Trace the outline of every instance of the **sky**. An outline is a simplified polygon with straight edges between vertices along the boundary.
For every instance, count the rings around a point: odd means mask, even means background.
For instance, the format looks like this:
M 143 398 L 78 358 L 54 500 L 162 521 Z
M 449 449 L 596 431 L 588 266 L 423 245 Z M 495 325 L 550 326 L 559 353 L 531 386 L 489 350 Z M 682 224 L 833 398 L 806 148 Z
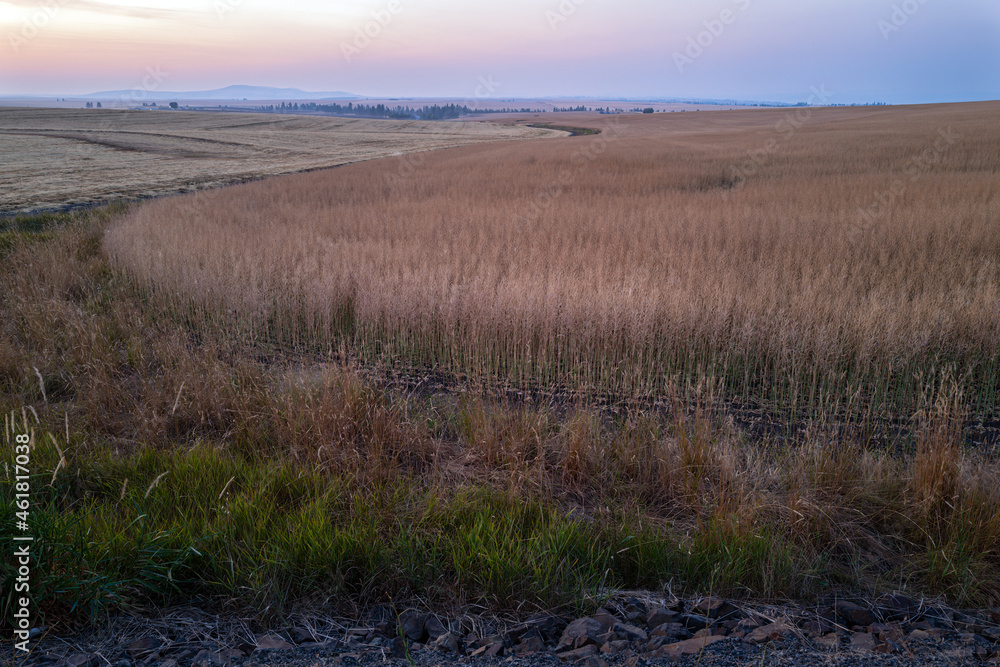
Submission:
M 1000 2 L 994 0 L 505 0 L 478 2 L 457 0 L 0 0 L 0 95 L 70 95 L 124 89 L 191 91 L 240 84 L 299 88 L 312 91 L 346 91 L 370 97 L 450 97 L 495 100 L 530 97 L 681 98 L 797 101 L 916 103 L 1000 99 Z

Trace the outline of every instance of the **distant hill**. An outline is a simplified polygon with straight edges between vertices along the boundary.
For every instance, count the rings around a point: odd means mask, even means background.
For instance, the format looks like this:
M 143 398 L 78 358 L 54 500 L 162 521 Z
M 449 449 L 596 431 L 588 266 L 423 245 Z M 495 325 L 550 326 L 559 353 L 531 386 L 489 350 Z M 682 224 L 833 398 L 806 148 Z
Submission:
M 110 100 L 127 99 L 145 101 L 199 100 L 301 100 L 348 99 L 360 99 L 358 95 L 342 91 L 322 92 L 311 92 L 293 88 L 279 88 L 263 86 L 232 85 L 226 87 L 212 90 L 175 92 L 171 91 L 149 91 L 125 90 L 105 91 L 72 97 L 88 99 Z

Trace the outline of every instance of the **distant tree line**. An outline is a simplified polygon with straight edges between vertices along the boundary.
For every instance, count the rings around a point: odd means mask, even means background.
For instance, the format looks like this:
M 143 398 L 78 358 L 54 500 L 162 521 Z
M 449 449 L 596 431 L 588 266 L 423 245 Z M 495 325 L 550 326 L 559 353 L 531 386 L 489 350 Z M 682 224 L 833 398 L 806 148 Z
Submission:
M 381 103 L 373 105 L 349 103 L 345 105 L 334 103 L 325 104 L 311 103 L 287 103 L 283 102 L 279 105 L 266 105 L 254 107 L 255 111 L 274 113 L 316 112 L 337 115 L 364 116 L 378 118 L 437 120 L 454 119 L 464 115 L 475 114 L 520 112 L 518 113 L 537 112 L 537 109 L 523 108 L 519 109 L 511 108 L 493 109 L 471 108 L 466 105 L 449 104 L 445 105 L 427 105 L 417 108 L 400 105 L 393 107 Z

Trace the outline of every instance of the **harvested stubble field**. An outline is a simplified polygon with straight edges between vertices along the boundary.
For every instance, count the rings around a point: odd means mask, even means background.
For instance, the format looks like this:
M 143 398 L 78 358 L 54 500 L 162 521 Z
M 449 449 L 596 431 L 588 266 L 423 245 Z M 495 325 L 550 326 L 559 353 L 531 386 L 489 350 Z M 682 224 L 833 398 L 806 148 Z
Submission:
M 296 172 L 382 157 L 483 142 L 563 134 L 541 129 L 484 124 L 358 119 L 314 116 L 213 112 L 0 108 L 0 213 L 47 209 L 184 192 L 270 175 Z
M 1000 602 L 1000 474 L 996 453 L 964 448 L 960 428 L 971 416 L 996 414 L 1000 139 L 993 105 L 813 110 L 793 133 L 775 127 L 788 110 L 581 120 L 602 128 L 601 135 L 441 150 L 404 172 L 390 159 L 117 208 L 10 220 L 0 250 L 0 394 L 8 444 L 16 432 L 33 432 L 33 531 L 38 540 L 34 599 L 55 623 L 119 606 L 187 600 L 269 619 L 305 604 L 323 608 L 379 604 L 528 610 L 540 607 L 588 609 L 613 588 L 669 589 L 764 599 L 902 591 L 980 607 Z M 792 439 L 755 441 L 711 409 L 718 397 L 760 402 L 804 427 Z M 913 423 L 911 448 L 890 449 L 820 429 L 826 416 L 889 414 Z M 417 368 L 471 380 L 450 393 L 398 393 L 364 379 L 378 365 Z M 557 409 L 492 400 L 488 389 L 504 385 L 579 388 L 581 398 Z M 600 391 L 672 401 L 670 414 L 633 407 L 605 420 L 586 399 Z M 13 521 L 13 480 L 0 482 L 0 520 Z M 929 154 L 942 129 L 950 141 Z M 916 155 L 927 165 L 907 174 Z

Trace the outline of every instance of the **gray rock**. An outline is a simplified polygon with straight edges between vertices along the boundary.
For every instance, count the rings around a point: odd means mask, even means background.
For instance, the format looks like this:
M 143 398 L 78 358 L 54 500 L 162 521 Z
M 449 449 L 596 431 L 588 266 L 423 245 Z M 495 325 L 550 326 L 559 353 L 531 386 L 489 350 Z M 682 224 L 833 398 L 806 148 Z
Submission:
M 647 620 L 647 629 L 652 630 L 665 623 L 675 622 L 677 616 L 676 612 L 671 611 L 663 607 L 658 607 L 649 614 Z
M 821 618 L 807 620 L 799 625 L 800 627 L 807 636 L 818 637 L 825 635 L 833 631 L 834 629 L 833 625 L 829 622 Z
M 608 642 L 619 639 L 618 635 L 613 631 L 608 631 L 602 633 L 596 637 L 596 645 L 600 646 Z
M 579 648 L 589 643 L 599 645 L 603 643 L 599 641 L 598 637 L 603 633 L 607 631 L 602 623 L 595 619 L 590 617 L 584 617 L 569 623 L 562 634 L 558 645 L 557 650 L 568 648 Z
M 876 636 L 881 641 L 891 641 L 898 642 L 903 639 L 903 635 L 902 628 L 897 625 L 889 625 L 876 623 L 869 626 L 869 632 Z
M 859 633 L 861 632 L 851 634 L 850 645 L 852 649 L 873 651 L 876 644 L 874 636 L 870 633 Z
M 601 623 L 605 632 L 610 631 L 619 620 L 612 614 L 605 609 L 600 609 L 591 617 Z
M 446 651 L 458 655 L 464 654 L 464 649 L 461 638 L 458 634 L 451 632 L 445 632 L 434 639 L 431 645 L 436 649 Z
M 405 640 L 401 637 L 397 636 L 390 641 L 390 650 L 393 656 L 401 660 L 405 659 L 407 655 L 407 648 Z
M 434 640 L 448 632 L 447 628 L 442 623 L 435 615 L 428 614 L 425 623 L 424 628 L 426 635 L 429 640 Z
M 954 615 L 952 611 L 944 608 L 943 607 L 928 607 L 923 614 L 923 619 L 933 628 L 949 630 L 953 628 L 952 620 Z
M 679 640 L 691 638 L 691 633 L 686 627 L 679 623 L 672 622 L 662 624 L 653 630 L 650 634 L 654 637 L 661 637 L 670 640 Z
M 648 636 L 646 632 L 637 626 L 619 622 L 615 624 L 612 629 L 613 633 L 623 640 L 634 642 L 644 642 L 648 641 Z
M 290 637 L 293 642 L 300 645 L 308 642 L 313 643 L 317 642 L 317 638 L 315 636 L 309 629 L 303 628 L 292 628 L 289 632 Z
M 838 615 L 846 622 L 850 625 L 857 626 L 870 626 L 875 620 L 869 610 L 856 604 L 846 601 L 840 600 L 835 605 L 835 609 Z
M 632 596 L 627 602 L 624 608 L 626 615 L 626 620 L 631 623 L 645 623 L 648 615 L 648 608 L 646 604 Z
M 753 644 L 758 644 L 781 639 L 793 633 L 788 626 L 781 622 L 777 622 L 754 629 L 745 635 L 744 641 Z
M 503 643 L 504 639 L 498 635 L 490 635 L 492 636 L 481 637 L 470 640 L 467 640 L 468 646 L 474 649 L 477 649 L 481 647 L 486 647 L 495 643 Z
M 952 621 L 957 626 L 964 629 L 972 629 L 977 625 L 979 625 L 977 619 L 962 612 L 958 611 L 954 611 L 952 614 Z
M 257 650 L 288 650 L 294 648 L 294 646 L 283 639 L 279 636 L 274 634 L 269 634 L 257 637 Z
M 694 638 L 671 644 L 664 645 L 651 654 L 652 657 L 665 658 L 670 658 L 676 660 L 688 655 L 692 655 L 700 653 L 710 644 L 720 641 L 726 641 L 728 638 L 721 636 L 708 636 L 704 637 Z
M 607 642 L 601 647 L 600 652 L 606 654 L 617 654 L 627 650 L 632 646 L 632 643 L 626 640 L 615 640 Z
M 876 601 L 876 609 L 883 618 L 888 621 L 900 621 L 907 620 L 916 616 L 920 609 L 920 604 L 915 600 L 906 596 L 897 594 L 883 596 Z
M 902 646 L 891 640 L 877 643 L 872 651 L 879 654 L 889 654 L 902 652 Z
M 706 617 L 696 614 L 685 614 L 678 617 L 678 622 L 685 626 L 689 631 L 694 632 L 707 627 L 711 624 L 711 620 Z
M 713 620 L 723 620 L 731 618 L 737 613 L 738 609 L 730 603 L 720 598 L 707 598 L 700 601 L 692 607 L 692 612 L 706 617 Z
M 429 615 L 413 611 L 407 611 L 399 616 L 399 625 L 404 636 L 413 642 L 423 642 L 426 638 L 426 626 Z
M 473 657 L 481 656 L 492 657 L 503 656 L 505 648 L 503 643 L 499 641 L 494 642 L 483 644 L 470 654 Z
M 593 644 L 588 644 L 579 648 L 572 650 L 559 653 L 557 657 L 564 662 L 576 662 L 585 658 L 596 655 L 598 652 L 598 647 Z
M 515 654 L 519 655 L 523 655 L 545 651 L 545 644 L 539 633 L 532 633 L 524 636 L 519 644 L 514 649 Z
M 517 639 L 526 632 L 532 629 L 537 630 L 544 639 L 549 642 L 556 642 L 559 638 L 567 626 L 567 621 L 558 616 L 550 614 L 539 614 L 528 619 L 526 623 L 518 627 L 512 632 L 516 632 Z

